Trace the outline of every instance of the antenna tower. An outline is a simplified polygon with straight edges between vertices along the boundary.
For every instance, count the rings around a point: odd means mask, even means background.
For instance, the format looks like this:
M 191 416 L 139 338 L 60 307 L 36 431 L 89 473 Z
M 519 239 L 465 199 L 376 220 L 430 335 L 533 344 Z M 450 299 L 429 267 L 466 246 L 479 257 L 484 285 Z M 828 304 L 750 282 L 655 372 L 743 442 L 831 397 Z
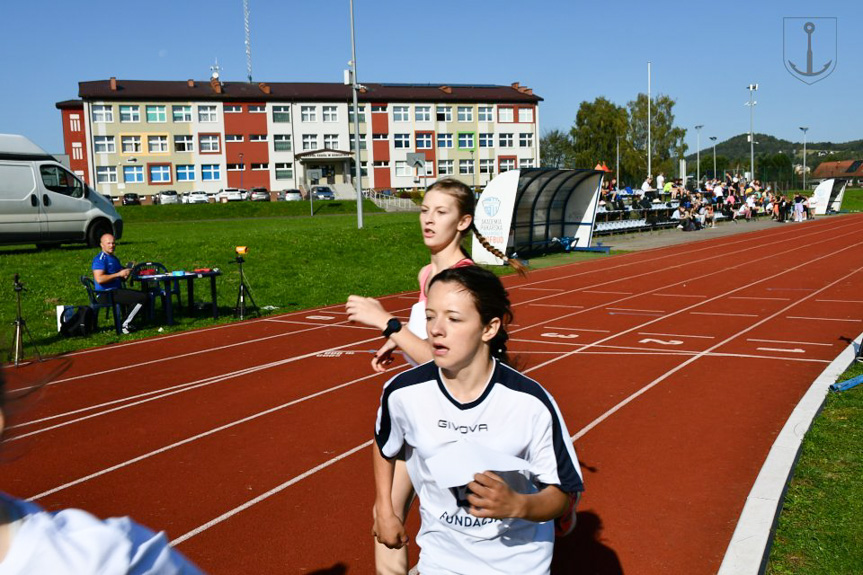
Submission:
M 250 19 L 249 0 L 243 0 L 244 21 L 245 39 L 245 48 L 247 63 L 247 72 L 248 82 L 252 84 L 252 66 L 250 40 Z

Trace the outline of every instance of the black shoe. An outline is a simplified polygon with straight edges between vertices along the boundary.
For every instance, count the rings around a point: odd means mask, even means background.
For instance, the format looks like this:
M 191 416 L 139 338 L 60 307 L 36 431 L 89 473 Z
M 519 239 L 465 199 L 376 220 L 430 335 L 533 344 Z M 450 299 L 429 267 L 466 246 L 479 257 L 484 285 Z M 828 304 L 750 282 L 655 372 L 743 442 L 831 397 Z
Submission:
M 129 334 L 133 333 L 139 329 L 133 324 L 128 324 L 130 325 L 123 326 L 122 329 L 122 333 L 125 334 Z

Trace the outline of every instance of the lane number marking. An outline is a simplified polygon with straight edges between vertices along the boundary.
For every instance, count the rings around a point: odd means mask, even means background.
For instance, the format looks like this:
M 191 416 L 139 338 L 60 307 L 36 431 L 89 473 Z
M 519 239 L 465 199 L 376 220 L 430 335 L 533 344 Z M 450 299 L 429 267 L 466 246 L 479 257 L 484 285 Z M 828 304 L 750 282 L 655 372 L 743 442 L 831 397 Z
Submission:
M 650 338 L 640 339 L 639 343 L 647 344 L 648 343 L 653 343 L 663 345 L 682 345 L 684 342 L 680 340 L 666 340 Z
M 541 334 L 541 337 L 551 338 L 570 339 L 578 338 L 580 334 L 562 334 L 555 332 L 547 332 Z

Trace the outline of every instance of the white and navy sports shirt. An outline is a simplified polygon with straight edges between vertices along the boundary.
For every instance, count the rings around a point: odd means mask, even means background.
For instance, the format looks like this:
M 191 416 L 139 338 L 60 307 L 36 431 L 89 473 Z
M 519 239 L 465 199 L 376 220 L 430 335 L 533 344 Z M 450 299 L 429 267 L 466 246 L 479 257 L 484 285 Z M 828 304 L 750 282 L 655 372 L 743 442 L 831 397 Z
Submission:
M 483 519 L 472 516 L 458 503 L 464 493 L 438 486 L 425 462 L 448 444 L 464 440 L 526 460 L 530 467 L 528 477 L 510 473 L 504 476 L 510 486 L 522 493 L 531 493 L 550 485 L 557 485 L 563 492 L 574 494 L 583 490 L 582 474 L 565 424 L 553 397 L 535 381 L 496 361 L 495 367 L 483 393 L 471 403 L 461 403 L 448 392 L 437 366 L 432 361 L 395 376 L 385 385 L 376 423 L 376 442 L 383 456 L 392 459 L 404 446 L 409 474 L 419 497 L 422 522 L 417 541 L 422 548 L 418 569 L 420 573 L 438 574 L 499 573 L 544 574 L 549 572 L 554 540 L 553 522 L 536 523 L 519 519 Z

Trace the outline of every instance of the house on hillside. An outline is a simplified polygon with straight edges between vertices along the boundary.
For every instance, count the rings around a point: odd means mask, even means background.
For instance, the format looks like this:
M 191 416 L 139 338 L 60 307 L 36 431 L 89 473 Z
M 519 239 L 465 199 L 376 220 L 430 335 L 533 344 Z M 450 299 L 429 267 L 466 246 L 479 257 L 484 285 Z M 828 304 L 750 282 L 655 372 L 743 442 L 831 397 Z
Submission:
M 831 178 L 841 178 L 849 180 L 849 186 L 858 185 L 863 181 L 863 159 L 858 160 L 852 160 L 823 162 L 819 164 L 812 175 L 813 183 Z

